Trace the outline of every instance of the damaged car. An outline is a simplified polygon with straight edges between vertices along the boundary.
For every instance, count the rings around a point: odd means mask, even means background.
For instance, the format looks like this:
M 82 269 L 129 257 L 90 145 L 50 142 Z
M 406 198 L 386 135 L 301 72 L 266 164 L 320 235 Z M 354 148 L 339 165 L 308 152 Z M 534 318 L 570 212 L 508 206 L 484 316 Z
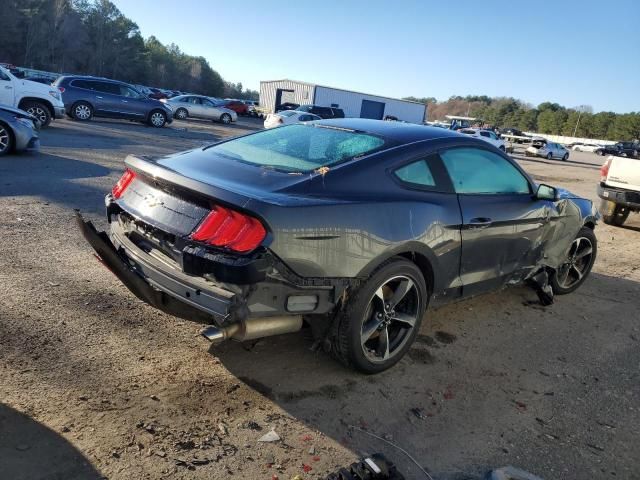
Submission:
M 345 364 L 368 374 L 383 371 L 398 362 L 413 344 L 427 309 L 525 281 L 534 286 L 542 297 L 570 293 L 584 283 L 596 259 L 597 242 L 594 232 L 598 217 L 591 201 L 545 184 L 538 185 L 505 153 L 482 140 L 452 131 L 402 123 L 360 119 L 332 119 L 262 131 L 177 154 L 159 157 L 128 156 L 124 174 L 105 199 L 109 233 L 99 231 L 78 214 L 78 225 L 100 259 L 136 296 L 162 311 L 207 325 L 202 334 L 214 343 L 230 339 L 241 341 L 296 331 L 309 323 L 319 344 Z

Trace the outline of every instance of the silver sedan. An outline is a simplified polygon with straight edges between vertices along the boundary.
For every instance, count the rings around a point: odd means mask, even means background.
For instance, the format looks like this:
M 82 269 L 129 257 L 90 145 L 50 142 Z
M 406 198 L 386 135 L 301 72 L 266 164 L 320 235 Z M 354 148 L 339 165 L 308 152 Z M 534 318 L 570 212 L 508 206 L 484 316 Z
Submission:
M 0 105 L 0 157 L 13 151 L 31 150 L 34 151 L 39 149 L 39 140 L 37 131 L 38 123 L 35 117 L 25 111 L 2 105 Z
M 232 110 L 217 105 L 210 99 L 204 96 L 196 95 L 180 95 L 167 100 L 166 102 L 173 110 L 175 119 L 184 120 L 190 117 L 207 119 L 223 123 L 228 124 L 237 120 L 237 114 Z

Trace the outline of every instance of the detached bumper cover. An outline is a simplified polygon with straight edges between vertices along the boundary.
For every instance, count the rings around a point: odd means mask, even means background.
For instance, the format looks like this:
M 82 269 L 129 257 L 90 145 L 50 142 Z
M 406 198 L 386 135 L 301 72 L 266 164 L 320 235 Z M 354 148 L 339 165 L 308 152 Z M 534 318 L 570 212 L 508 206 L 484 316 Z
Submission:
M 608 200 L 617 204 L 631 208 L 640 209 L 640 192 L 611 187 L 607 186 L 602 183 L 598 185 L 597 192 L 599 197 L 605 200 Z
M 98 232 L 91 222 L 85 221 L 78 212 L 76 219 L 81 232 L 89 244 L 93 247 L 99 258 L 134 295 L 154 307 L 174 316 L 194 321 L 222 324 L 233 315 L 235 296 L 233 292 L 207 285 L 203 288 L 204 281 L 200 282 L 179 272 L 168 273 L 166 268 L 161 269 L 152 258 L 134 258 L 130 251 L 126 256 L 117 250 L 105 232 Z

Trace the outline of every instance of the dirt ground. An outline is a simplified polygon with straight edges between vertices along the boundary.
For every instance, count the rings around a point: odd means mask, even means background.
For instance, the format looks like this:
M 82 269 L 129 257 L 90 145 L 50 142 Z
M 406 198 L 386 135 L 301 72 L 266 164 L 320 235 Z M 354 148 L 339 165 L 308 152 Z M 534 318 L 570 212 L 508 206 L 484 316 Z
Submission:
M 632 215 L 623 229 L 598 224 L 599 253 L 593 273 L 577 293 L 558 298 L 551 307 L 540 307 L 533 292 L 521 286 L 427 312 L 421 333 L 411 353 L 390 371 L 374 376 L 363 376 L 344 369 L 322 352 L 312 352 L 309 331 L 265 339 L 254 345 L 229 343 L 213 348 L 198 333 L 200 325 L 170 317 L 138 301 L 94 257 L 73 223 L 73 209 L 79 209 L 104 229 L 103 196 L 121 174 L 126 154 L 160 154 L 179 151 L 253 129 L 257 125 L 246 121 L 229 128 L 205 122 L 177 122 L 161 131 L 128 122 L 94 121 L 86 125 L 61 119 L 41 133 L 42 152 L 0 159 L 0 461 L 0 479 L 226 479 L 319 478 L 365 453 L 384 452 L 410 480 L 426 478 L 392 443 L 408 451 L 435 479 L 480 479 L 488 469 L 511 464 L 548 479 L 640 478 L 640 215 Z M 561 186 L 595 200 L 601 157 L 573 152 L 569 162 L 518 159 L 539 181 Z M 272 443 L 257 442 L 271 428 L 282 438 Z

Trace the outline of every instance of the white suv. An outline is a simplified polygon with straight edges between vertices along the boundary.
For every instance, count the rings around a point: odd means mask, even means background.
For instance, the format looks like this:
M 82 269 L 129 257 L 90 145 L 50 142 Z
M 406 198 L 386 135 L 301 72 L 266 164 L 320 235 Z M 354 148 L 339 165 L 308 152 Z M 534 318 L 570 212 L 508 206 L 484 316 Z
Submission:
M 20 79 L 16 77 L 8 70 L 0 65 L 0 104 L 24 110 L 36 117 L 42 126 L 47 126 L 53 118 L 64 118 L 65 110 L 61 95 L 57 88 L 37 82 Z
M 458 130 L 458 132 L 481 139 L 493 145 L 503 151 L 506 151 L 505 142 L 501 139 L 498 138 L 496 134 L 492 131 L 487 129 L 471 128 L 465 128 Z

